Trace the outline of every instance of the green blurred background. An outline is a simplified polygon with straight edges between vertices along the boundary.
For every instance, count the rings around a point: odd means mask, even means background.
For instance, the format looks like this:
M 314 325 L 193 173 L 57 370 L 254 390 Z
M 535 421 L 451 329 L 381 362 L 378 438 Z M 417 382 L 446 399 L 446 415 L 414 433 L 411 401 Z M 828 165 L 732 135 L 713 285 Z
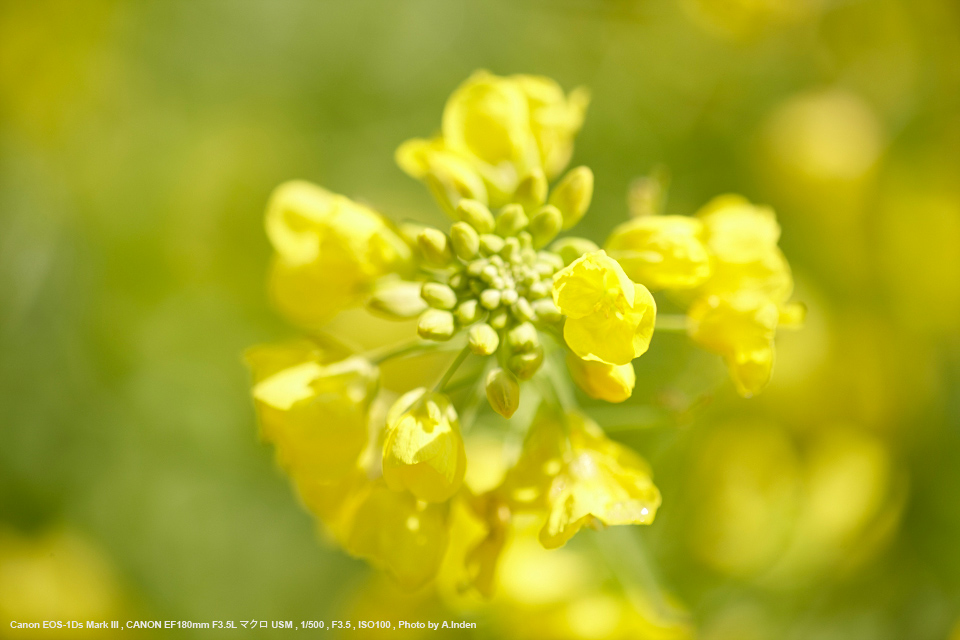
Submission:
M 0 1 L 0 617 L 26 620 L 60 616 L 185 619 L 331 619 L 362 591 L 369 569 L 323 544 L 257 434 L 241 352 L 252 344 L 294 335 L 267 305 L 264 285 L 269 253 L 261 221 L 267 194 L 281 181 L 300 177 L 368 203 L 394 218 L 441 219 L 426 190 L 395 167 L 392 154 L 400 141 L 436 131 L 445 97 L 476 68 L 549 75 L 568 89 L 585 84 L 594 97 L 573 158 L 597 175 L 594 205 L 577 232 L 600 242 L 626 215 L 629 183 L 662 164 L 672 175 L 667 212 L 689 214 L 714 195 L 734 191 L 776 208 L 801 299 L 810 307 L 807 329 L 781 339 L 773 384 L 759 400 L 743 401 L 725 388 L 667 424 L 631 425 L 630 405 L 605 422 L 650 459 L 665 502 L 657 523 L 642 532 L 659 586 L 689 612 L 698 637 L 713 639 L 945 639 L 960 619 L 960 9 L 955 0 L 451 0 L 55 2 Z M 686 407 L 681 389 L 693 362 L 723 370 L 712 358 L 692 359 L 672 335 L 637 363 L 639 402 Z

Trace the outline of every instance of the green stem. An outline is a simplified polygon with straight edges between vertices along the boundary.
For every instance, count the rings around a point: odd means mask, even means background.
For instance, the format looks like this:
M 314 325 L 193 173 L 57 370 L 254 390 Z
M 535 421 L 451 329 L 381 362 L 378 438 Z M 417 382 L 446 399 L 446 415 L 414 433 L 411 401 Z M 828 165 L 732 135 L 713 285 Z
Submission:
M 415 340 L 410 342 L 390 346 L 370 351 L 365 354 L 367 359 L 374 364 L 380 364 L 385 361 L 412 353 L 433 350 L 440 347 L 440 343 L 431 342 L 427 342 L 420 340 Z
M 469 346 L 467 346 L 462 349 L 441 379 L 434 388 L 434 392 L 442 392 L 457 370 L 471 352 Z
M 686 332 L 688 327 L 688 321 L 686 315 L 676 314 L 667 314 L 663 315 L 658 315 L 656 319 L 655 331 L 667 331 Z

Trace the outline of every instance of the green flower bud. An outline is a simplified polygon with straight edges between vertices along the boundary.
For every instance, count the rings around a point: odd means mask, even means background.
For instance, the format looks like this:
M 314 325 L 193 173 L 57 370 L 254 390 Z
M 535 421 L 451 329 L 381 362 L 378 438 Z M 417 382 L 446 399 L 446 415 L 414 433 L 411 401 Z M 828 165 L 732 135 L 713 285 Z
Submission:
M 480 245 L 480 240 L 477 231 L 471 226 L 465 222 L 457 222 L 452 225 L 450 233 L 451 242 L 456 255 L 462 260 L 467 261 L 471 260 L 477 255 Z
M 503 247 L 505 242 L 503 238 L 499 236 L 491 234 L 484 234 L 480 236 L 480 249 L 483 254 L 487 256 L 498 254 Z
M 530 302 L 524 297 L 520 297 L 512 306 L 511 310 L 515 318 L 516 318 L 522 322 L 529 322 L 535 320 L 537 316 Z
M 501 297 L 501 292 L 496 289 L 485 289 L 480 296 L 480 304 L 485 308 L 491 310 L 495 309 L 500 305 Z
M 562 321 L 562 314 L 556 306 L 551 298 L 542 298 L 534 301 L 531 305 L 538 318 L 543 321 L 551 323 Z
M 416 317 L 427 309 L 427 304 L 421 296 L 421 287 L 418 282 L 392 281 L 383 284 L 371 295 L 366 304 L 368 310 L 377 315 L 391 319 L 407 319 Z
M 507 310 L 503 308 L 499 308 L 492 313 L 490 317 L 489 324 L 495 329 L 500 330 L 505 328 L 509 319 Z
M 479 304 L 474 298 L 463 302 L 458 306 L 455 312 L 456 319 L 460 324 L 465 326 L 473 323 L 479 318 L 480 314 Z
M 486 356 L 495 353 L 499 345 L 499 336 L 495 330 L 486 323 L 479 323 L 470 328 L 468 335 L 468 343 L 473 353 L 480 356 Z
M 496 220 L 496 229 L 498 234 L 503 237 L 513 236 L 526 227 L 529 221 L 521 205 L 514 203 L 505 206 L 500 212 Z
M 543 171 L 538 167 L 521 180 L 515 192 L 513 200 L 528 210 L 541 206 L 546 200 L 548 188 L 548 183 Z
M 489 373 L 486 379 L 486 394 L 489 403 L 494 410 L 505 418 L 510 418 L 515 412 L 519 406 L 520 390 L 519 383 L 514 375 L 500 368 L 496 368 Z
M 454 308 L 457 303 L 457 297 L 455 292 L 448 286 L 440 283 L 432 282 L 427 282 L 422 285 L 421 292 L 421 296 L 428 305 L 435 308 L 448 310 Z
M 539 346 L 539 339 L 536 328 L 530 322 L 525 322 L 511 329 L 507 335 L 507 341 L 513 351 L 520 353 L 530 352 Z
M 452 255 L 447 237 L 444 233 L 437 229 L 428 227 L 422 230 L 417 238 L 417 243 L 426 262 L 434 266 L 446 266 L 452 259 Z
M 528 380 L 532 378 L 542 365 L 544 358 L 543 348 L 538 345 L 533 351 L 527 353 L 517 354 L 510 357 L 507 364 L 509 370 L 517 376 L 521 380 Z
M 557 207 L 562 216 L 563 222 L 562 229 L 568 229 L 578 223 L 589 207 L 593 195 L 594 178 L 591 170 L 587 167 L 582 166 L 570 170 L 555 187 L 549 198 L 549 203 Z
M 458 217 L 476 230 L 479 234 L 491 233 L 495 228 L 495 221 L 493 215 L 486 206 L 477 200 L 462 199 L 457 208 Z
M 454 316 L 450 312 L 436 309 L 428 309 L 419 318 L 417 330 L 420 337 L 425 339 L 437 341 L 445 341 L 451 338 L 455 330 Z
M 550 246 L 550 251 L 560 256 L 565 266 L 567 266 L 584 254 L 592 252 L 599 251 L 599 247 L 591 241 L 583 238 L 571 237 L 567 237 L 556 241 Z
M 557 207 L 550 205 L 546 205 L 534 213 L 531 217 L 528 229 L 532 237 L 532 243 L 534 247 L 539 248 L 547 245 L 560 232 L 563 222 L 562 215 Z

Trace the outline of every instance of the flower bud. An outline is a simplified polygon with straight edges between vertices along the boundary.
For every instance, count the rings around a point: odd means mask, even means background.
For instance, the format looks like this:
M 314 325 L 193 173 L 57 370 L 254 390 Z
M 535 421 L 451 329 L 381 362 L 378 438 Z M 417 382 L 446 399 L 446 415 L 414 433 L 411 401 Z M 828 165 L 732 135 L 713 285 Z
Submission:
M 463 302 L 459 304 L 455 312 L 456 320 L 462 325 L 468 325 L 473 323 L 479 318 L 480 314 L 479 304 L 474 298 Z
M 598 251 L 599 247 L 591 241 L 583 238 L 573 237 L 565 237 L 553 243 L 550 248 L 550 251 L 559 256 L 563 260 L 564 266 L 567 266 L 584 254 Z
M 437 309 L 451 310 L 457 305 L 457 297 L 455 292 L 449 286 L 435 282 L 427 282 L 422 285 L 421 292 L 421 297 L 430 306 Z
M 470 328 L 468 335 L 468 343 L 473 353 L 480 356 L 486 356 L 495 353 L 499 345 L 499 336 L 495 330 L 485 323 L 480 323 Z
M 583 166 L 570 170 L 555 187 L 549 198 L 549 203 L 557 207 L 563 218 L 563 229 L 569 229 L 579 222 L 589 207 L 593 192 L 594 178 L 591 170 L 587 167 Z
M 509 319 L 507 310 L 501 307 L 492 312 L 488 323 L 495 329 L 500 330 L 505 328 Z
M 492 234 L 484 234 L 480 236 L 480 249 L 483 254 L 487 256 L 496 255 L 503 249 L 505 242 L 502 237 Z
M 563 224 L 562 216 L 558 208 L 550 204 L 542 207 L 531 216 L 530 223 L 528 229 L 532 238 L 532 245 L 538 249 L 548 244 L 559 232 Z
M 434 266 L 445 266 L 452 260 L 452 256 L 447 236 L 439 230 L 434 228 L 426 227 L 419 234 L 417 238 L 418 246 L 426 262 Z
M 477 200 L 464 199 L 459 202 L 457 210 L 458 217 L 476 230 L 479 234 L 491 233 L 495 227 L 495 221 L 493 215 L 485 205 Z
M 505 418 L 510 418 L 515 412 L 519 405 L 520 390 L 519 383 L 514 375 L 500 368 L 496 368 L 489 373 L 486 380 L 486 394 L 489 403 L 494 410 Z
M 480 295 L 480 302 L 483 307 L 490 310 L 496 309 L 500 305 L 501 297 L 501 292 L 496 289 L 485 289 Z
M 543 321 L 548 322 L 558 322 L 562 319 L 562 315 L 551 298 L 542 298 L 534 301 L 531 305 L 538 318 Z
M 427 308 L 427 304 L 421 296 L 419 283 L 400 281 L 391 281 L 379 287 L 368 300 L 366 304 L 368 310 L 377 315 L 386 317 L 390 319 L 409 319 L 417 316 Z
M 515 318 L 522 322 L 529 322 L 535 320 L 537 316 L 530 302 L 525 297 L 521 297 L 511 306 L 511 311 Z
M 508 368 L 513 373 L 521 380 L 528 380 L 532 378 L 542 365 L 544 358 L 544 352 L 542 346 L 538 345 L 531 351 L 526 353 L 517 353 L 510 357 L 508 361 Z
M 603 362 L 583 360 L 571 352 L 567 357 L 567 365 L 573 380 L 586 394 L 592 398 L 614 403 L 623 402 L 631 396 L 636 380 L 635 372 L 632 363 L 621 365 L 611 365 Z
M 536 329 L 532 323 L 525 322 L 511 329 L 507 335 L 507 341 L 513 351 L 521 353 L 529 352 L 535 349 L 539 344 L 539 340 Z
M 444 341 L 451 338 L 455 330 L 454 316 L 450 312 L 436 309 L 429 309 L 420 316 L 417 329 L 420 337 L 425 339 L 437 341 Z
M 528 225 L 529 221 L 522 207 L 519 204 L 513 203 L 503 207 L 496 220 L 496 229 L 498 234 L 503 237 L 514 236 Z
M 480 245 L 479 235 L 474 228 L 465 222 L 457 222 L 452 225 L 450 233 L 451 242 L 456 255 L 461 259 L 465 261 L 471 260 L 477 255 Z
M 547 179 L 542 170 L 538 167 L 532 170 L 531 173 L 521 180 L 514 195 L 513 201 L 518 203 L 526 209 L 533 209 L 542 205 L 546 200 L 548 188 Z

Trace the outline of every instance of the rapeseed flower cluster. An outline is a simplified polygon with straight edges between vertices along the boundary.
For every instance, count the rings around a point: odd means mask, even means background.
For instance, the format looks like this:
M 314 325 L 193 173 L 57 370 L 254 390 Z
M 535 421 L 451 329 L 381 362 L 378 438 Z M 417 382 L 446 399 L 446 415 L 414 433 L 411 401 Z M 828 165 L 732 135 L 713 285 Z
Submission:
M 248 351 L 262 436 L 275 446 L 277 458 L 328 535 L 350 553 L 390 572 L 405 586 L 420 587 L 451 562 L 448 549 L 461 549 L 454 571 L 461 587 L 491 595 L 498 560 L 517 519 L 536 520 L 542 547 L 560 548 L 583 527 L 652 523 L 661 500 L 648 466 L 635 452 L 612 440 L 577 405 L 568 380 L 594 399 L 620 403 L 631 396 L 636 380 L 631 361 L 646 353 L 658 322 L 654 292 L 661 291 L 688 308 L 683 324 L 694 341 L 724 357 L 738 390 L 746 396 L 761 390 L 772 370 L 774 333 L 779 325 L 796 323 L 798 312 L 787 302 L 793 286 L 788 265 L 777 246 L 779 230 L 772 212 L 731 195 L 716 199 L 695 216 L 640 215 L 616 229 L 602 249 L 587 239 L 557 235 L 573 226 L 589 211 L 594 176 L 588 167 L 567 168 L 589 99 L 582 88 L 567 94 L 551 79 L 529 76 L 500 77 L 481 71 L 468 78 L 447 101 L 438 136 L 405 142 L 396 153 L 401 169 L 425 183 L 452 223 L 446 231 L 416 223 L 395 224 L 369 207 L 305 182 L 289 182 L 276 189 L 266 211 L 267 234 L 276 252 L 269 287 L 278 308 L 313 337 L 288 344 L 258 347 Z M 510 419 L 520 406 L 522 392 L 540 407 L 525 434 L 521 453 L 497 485 L 477 491 L 464 482 L 468 461 L 463 436 L 472 426 L 480 393 L 495 412 Z M 327 320 L 355 306 L 392 320 L 415 320 L 417 335 L 409 343 L 368 352 L 350 351 L 323 330 Z M 457 354 L 433 387 L 418 386 L 393 397 L 380 386 L 380 363 L 446 350 Z M 468 359 L 476 365 L 466 395 L 455 376 Z M 465 518 L 478 533 L 466 550 L 458 536 Z

